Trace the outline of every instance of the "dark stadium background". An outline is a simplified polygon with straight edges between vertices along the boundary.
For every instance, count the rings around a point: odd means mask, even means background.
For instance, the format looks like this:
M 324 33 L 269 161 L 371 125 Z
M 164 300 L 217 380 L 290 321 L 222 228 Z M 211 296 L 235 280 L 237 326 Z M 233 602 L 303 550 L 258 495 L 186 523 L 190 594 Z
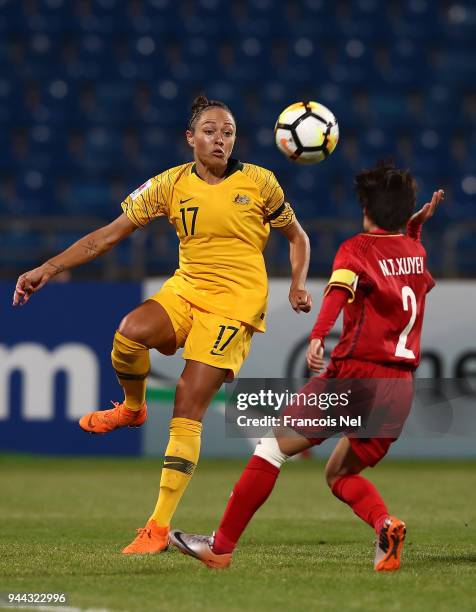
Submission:
M 87 231 L 119 215 L 122 198 L 152 175 L 191 158 L 183 136 L 192 99 L 200 93 L 226 101 L 238 121 L 237 157 L 274 170 L 312 239 L 312 275 L 327 275 L 335 246 L 359 227 L 360 212 L 352 191 L 353 172 L 389 155 L 416 174 L 422 203 L 436 187 L 444 187 L 448 197 L 426 232 L 431 270 L 438 276 L 471 276 L 475 273 L 476 117 L 476 3 L 467 1 L 405 0 L 393 1 L 363 0 L 241 1 L 199 0 L 0 0 L 0 254 L 2 278 L 13 280 Z M 301 99 L 315 99 L 330 107 L 340 121 L 341 141 L 329 160 L 311 168 L 289 163 L 275 148 L 272 131 L 278 113 L 288 104 Z M 164 220 L 127 241 L 106 257 L 74 272 L 75 278 L 139 279 L 146 275 L 168 273 L 176 266 L 177 241 L 171 227 Z M 268 251 L 268 269 L 273 276 L 288 273 L 287 247 L 273 234 Z

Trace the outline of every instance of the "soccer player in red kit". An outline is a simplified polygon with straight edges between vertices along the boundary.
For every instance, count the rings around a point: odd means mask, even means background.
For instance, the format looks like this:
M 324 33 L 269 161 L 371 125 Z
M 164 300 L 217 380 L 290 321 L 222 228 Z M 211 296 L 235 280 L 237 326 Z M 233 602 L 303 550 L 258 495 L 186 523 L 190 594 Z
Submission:
M 317 321 L 312 331 L 307 356 L 309 370 L 320 372 L 323 367 L 324 341 L 340 312 L 344 311 L 343 331 L 326 370 L 320 377 L 312 379 L 300 392 L 308 393 L 318 385 L 326 384 L 325 379 L 377 379 L 374 390 L 365 397 L 371 412 L 374 405 L 378 408 L 384 395 L 390 406 L 383 428 L 373 437 L 341 436 L 325 467 L 326 480 L 334 495 L 352 508 L 355 513 L 376 531 L 377 541 L 374 568 L 378 571 L 391 571 L 399 568 L 406 528 L 403 521 L 389 514 L 385 503 L 375 486 L 360 474 L 365 468 L 374 466 L 384 457 L 392 443 L 398 438 L 411 407 L 413 373 L 420 360 L 420 341 L 426 294 L 435 284 L 426 267 L 426 253 L 420 239 L 422 224 L 429 218 L 444 195 L 441 190 L 434 193 L 432 200 L 413 216 L 416 198 L 416 184 L 409 172 L 396 169 L 393 164 L 380 162 L 375 168 L 358 173 L 355 180 L 356 191 L 364 213 L 363 225 L 365 231 L 344 242 L 338 250 Z M 271 435 L 260 440 L 252 457 L 234 488 L 218 530 L 212 537 L 173 531 L 170 540 L 183 552 L 199 559 L 210 567 L 223 568 L 230 564 L 233 550 L 250 519 L 271 493 L 282 465 L 287 458 L 323 441 L 334 434 L 323 429 L 318 438 L 304 430 L 280 426 Z M 289 406 L 287 414 L 299 414 L 299 408 Z M 406 234 L 400 233 L 400 228 L 407 226 Z

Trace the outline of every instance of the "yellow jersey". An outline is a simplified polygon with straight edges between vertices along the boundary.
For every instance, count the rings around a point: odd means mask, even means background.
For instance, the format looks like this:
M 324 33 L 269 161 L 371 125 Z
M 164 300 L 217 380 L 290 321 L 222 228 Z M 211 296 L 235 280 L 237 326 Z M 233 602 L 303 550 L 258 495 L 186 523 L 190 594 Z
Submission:
M 175 229 L 179 240 L 179 267 L 167 284 L 188 301 L 205 310 L 244 322 L 258 331 L 265 331 L 268 290 L 268 282 L 263 253 L 271 227 L 285 227 L 294 221 L 294 213 L 290 205 L 285 201 L 283 192 L 273 173 L 256 165 L 230 160 L 224 180 L 217 184 L 209 184 L 199 177 L 193 162 L 172 168 L 150 179 L 126 198 L 122 205 L 124 213 L 136 226 L 144 226 L 156 217 L 166 216 Z

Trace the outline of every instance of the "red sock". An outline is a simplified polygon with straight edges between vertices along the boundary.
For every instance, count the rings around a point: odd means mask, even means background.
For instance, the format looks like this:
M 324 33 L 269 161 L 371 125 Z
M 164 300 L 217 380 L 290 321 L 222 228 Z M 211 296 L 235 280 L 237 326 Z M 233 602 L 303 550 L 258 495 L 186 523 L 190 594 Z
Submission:
M 216 554 L 231 553 L 234 549 L 236 544 L 247 525 L 255 513 L 266 500 L 273 489 L 279 473 L 279 469 L 261 457 L 253 455 L 242 474 L 239 480 L 235 485 L 214 539 L 213 550 Z
M 378 534 L 385 518 L 388 517 L 388 511 L 386 506 L 377 489 L 371 482 L 359 475 L 350 475 L 339 478 L 332 487 L 332 493 L 342 501 L 350 506 L 356 515 L 375 529 Z

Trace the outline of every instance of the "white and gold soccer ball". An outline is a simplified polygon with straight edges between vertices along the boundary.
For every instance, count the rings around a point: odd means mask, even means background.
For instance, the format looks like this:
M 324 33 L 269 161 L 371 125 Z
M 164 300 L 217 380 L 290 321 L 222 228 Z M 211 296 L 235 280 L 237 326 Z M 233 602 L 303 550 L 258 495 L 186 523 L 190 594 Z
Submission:
M 335 150 L 339 137 L 339 128 L 336 118 L 328 108 L 315 101 L 299 102 L 292 104 L 281 112 L 275 126 L 275 139 L 277 147 L 289 160 L 304 164 L 312 164 L 320 162 L 327 158 Z

